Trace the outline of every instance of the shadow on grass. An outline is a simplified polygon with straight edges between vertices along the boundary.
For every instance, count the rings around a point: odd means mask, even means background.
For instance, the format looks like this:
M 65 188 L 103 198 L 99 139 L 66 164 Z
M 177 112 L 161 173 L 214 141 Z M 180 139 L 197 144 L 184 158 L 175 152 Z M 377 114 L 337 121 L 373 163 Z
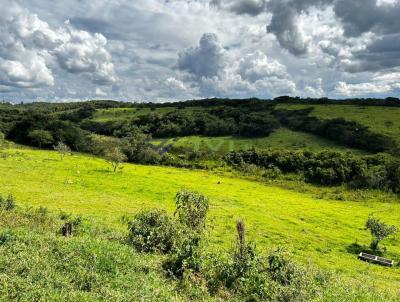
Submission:
M 357 254 L 357 255 L 362 252 L 378 256 L 383 256 L 384 252 L 385 251 L 379 250 L 372 250 L 369 246 L 363 245 L 361 245 L 357 243 L 352 243 L 346 247 L 346 251 L 349 253 L 353 254 Z

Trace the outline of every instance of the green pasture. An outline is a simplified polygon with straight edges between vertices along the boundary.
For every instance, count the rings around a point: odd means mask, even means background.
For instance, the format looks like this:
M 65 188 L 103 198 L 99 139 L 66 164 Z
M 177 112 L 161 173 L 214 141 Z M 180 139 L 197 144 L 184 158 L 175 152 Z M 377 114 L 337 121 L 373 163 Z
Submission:
M 292 131 L 286 128 L 279 128 L 273 132 L 270 136 L 259 138 L 245 138 L 228 136 L 220 137 L 191 136 L 172 139 L 153 139 L 152 142 L 155 146 L 167 145 L 172 143 L 174 147 L 184 147 L 199 151 L 209 151 L 222 154 L 232 151 L 247 150 L 253 148 L 261 150 L 264 149 L 275 149 L 308 150 L 318 152 L 326 150 L 345 152 L 349 151 L 353 153 L 362 154 L 363 152 L 359 150 L 347 148 L 339 145 L 329 140 L 321 138 L 312 134 Z
M 257 241 L 257 249 L 266 251 L 279 246 L 284 246 L 293 253 L 295 259 L 305 264 L 309 263 L 337 273 L 347 279 L 365 282 L 390 291 L 394 294 L 399 294 L 400 274 L 400 266 L 387 268 L 360 262 L 351 248 L 353 244 L 368 245 L 370 241 L 370 235 L 363 227 L 369 214 L 373 213 L 386 222 L 400 227 L 400 205 L 398 197 L 387 198 L 386 194 L 365 195 L 361 202 L 348 198 L 337 200 L 316 194 L 309 190 L 295 190 L 276 185 L 247 180 L 234 176 L 228 172 L 204 171 L 194 171 L 176 168 L 125 164 L 123 169 L 113 174 L 109 165 L 102 159 L 79 154 L 66 157 L 62 162 L 56 152 L 22 149 L 12 149 L 5 152 L 0 158 L 0 191 L 3 195 L 14 194 L 18 205 L 25 207 L 36 207 L 43 206 L 56 213 L 61 211 L 84 215 L 93 219 L 100 224 L 123 231 L 127 227 L 122 224 L 122 216 L 133 215 L 142 209 L 157 208 L 164 208 L 173 213 L 175 193 L 182 188 L 189 188 L 200 192 L 210 197 L 211 201 L 208 241 L 211 247 L 230 248 L 235 238 L 235 221 L 240 218 L 246 222 L 249 239 Z M 400 238 L 396 236 L 387 240 L 382 244 L 388 249 L 387 256 L 400 262 Z M 322 192 L 325 188 L 318 188 L 317 192 Z
M 314 107 L 314 111 L 310 115 L 316 116 L 322 119 L 343 118 L 347 120 L 359 122 L 361 124 L 370 127 L 371 131 L 387 135 L 391 137 L 400 143 L 400 108 L 394 107 L 372 106 L 341 105 L 334 104 L 314 105 L 291 104 L 281 104 L 276 108 L 294 109 L 292 110 Z

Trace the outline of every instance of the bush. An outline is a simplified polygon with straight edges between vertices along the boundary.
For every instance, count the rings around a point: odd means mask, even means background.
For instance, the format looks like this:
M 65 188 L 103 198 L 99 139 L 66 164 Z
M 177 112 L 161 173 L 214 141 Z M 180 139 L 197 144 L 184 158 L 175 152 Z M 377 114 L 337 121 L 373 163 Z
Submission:
M 130 221 L 128 225 L 129 233 L 129 241 L 139 252 L 149 252 L 170 253 L 175 249 L 177 233 L 174 221 L 172 220 L 164 210 L 149 210 L 147 211 L 143 211 L 135 215 L 132 221 Z
M 209 206 L 209 201 L 207 197 L 196 192 L 186 190 L 182 190 L 176 194 L 176 209 L 175 214 L 178 218 L 179 222 L 190 230 L 199 233 L 203 231 L 205 227 L 205 223 Z
M 4 198 L 0 197 L 0 204 L 4 207 L 6 211 L 10 211 L 14 209 L 15 209 L 15 202 L 14 198 L 12 194 L 9 194 L 5 202 L 1 200 Z
M 265 170 L 265 177 L 268 177 L 271 169 L 276 169 L 276 177 L 279 177 L 280 173 L 298 173 L 303 175 L 306 181 L 310 183 L 331 186 L 347 184 L 354 188 L 369 188 L 385 190 L 400 193 L 400 160 L 386 154 L 380 154 L 369 156 L 355 156 L 348 153 L 344 154 L 343 153 L 327 151 L 316 153 L 305 151 L 268 151 L 258 152 L 254 150 L 247 151 L 232 152 L 225 155 L 225 161 L 230 165 L 245 173 L 254 175 L 260 173 L 257 167 Z
M 209 207 L 209 201 L 207 197 L 196 192 L 186 190 L 182 190 L 176 194 L 176 209 L 175 214 L 178 218 L 180 225 L 179 242 L 176 253 L 174 254 L 165 261 L 163 267 L 168 273 L 176 277 L 182 277 L 187 272 L 199 272 L 201 264 L 201 250 L 200 246 L 203 236 L 203 232 L 205 228 L 205 224 Z
M 366 228 L 370 230 L 373 239 L 370 246 L 372 250 L 378 250 L 378 245 L 382 240 L 391 235 L 397 232 L 397 228 L 395 226 L 391 226 L 386 224 L 378 219 L 374 218 L 370 216 L 367 221 L 366 224 Z

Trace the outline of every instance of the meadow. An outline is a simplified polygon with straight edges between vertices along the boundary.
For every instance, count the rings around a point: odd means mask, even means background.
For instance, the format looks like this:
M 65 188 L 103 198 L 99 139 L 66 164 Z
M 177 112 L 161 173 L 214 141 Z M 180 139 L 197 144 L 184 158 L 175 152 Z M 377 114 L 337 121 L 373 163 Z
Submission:
M 329 150 L 341 152 L 351 152 L 355 154 L 366 154 L 363 151 L 341 146 L 333 142 L 315 135 L 302 132 L 296 132 L 286 128 L 279 128 L 267 137 L 255 138 L 245 138 L 229 136 L 214 137 L 200 136 L 188 136 L 175 139 L 173 138 L 165 140 L 158 139 L 154 139 L 151 141 L 156 147 L 167 140 L 167 144 L 173 144 L 174 147 L 180 147 L 189 148 L 198 151 L 205 151 L 214 152 L 218 154 L 226 154 L 227 152 L 245 150 L 255 148 L 260 150 L 265 149 L 282 149 L 320 151 L 325 150 Z
M 277 108 L 296 110 L 297 109 L 301 109 L 313 107 L 314 109 L 310 116 L 315 116 L 324 119 L 343 118 L 350 121 L 354 121 L 371 128 L 374 132 L 387 135 L 391 137 L 400 144 L 400 108 L 396 107 L 372 106 L 343 105 L 333 104 L 305 105 L 303 104 L 279 104 Z
M 364 226 L 368 215 L 372 213 L 390 224 L 397 224 L 400 220 L 400 204 L 397 196 L 374 192 L 356 192 L 361 198 L 356 198 L 344 188 L 311 188 L 281 184 L 259 182 L 246 179 L 226 170 L 208 171 L 196 171 L 166 167 L 125 164 L 123 168 L 116 173 L 112 173 L 110 167 L 103 159 L 77 153 L 62 160 L 56 152 L 17 148 L 7 150 L 0 159 L 0 188 L 3 195 L 13 193 L 20 207 L 45 207 L 53 213 L 64 212 L 83 215 L 90 218 L 94 223 L 122 232 L 126 230 L 123 217 L 130 217 L 142 209 L 163 208 L 172 213 L 174 206 L 174 195 L 182 188 L 190 188 L 210 197 L 211 203 L 207 241 L 211 249 L 221 248 L 229 249 L 235 239 L 235 223 L 237 219 L 244 219 L 247 227 L 249 238 L 257 243 L 257 248 L 261 250 L 271 250 L 278 246 L 283 246 L 292 253 L 294 259 L 304 264 L 311 264 L 335 273 L 352 282 L 359 282 L 390 292 L 393 297 L 399 297 L 400 267 L 387 268 L 360 262 L 352 248 L 355 244 L 368 245 L 371 238 Z M 395 236 L 382 243 L 387 249 L 387 257 L 400 261 L 400 239 Z M 320 194 L 325 190 L 339 190 L 341 198 L 335 199 L 332 194 Z

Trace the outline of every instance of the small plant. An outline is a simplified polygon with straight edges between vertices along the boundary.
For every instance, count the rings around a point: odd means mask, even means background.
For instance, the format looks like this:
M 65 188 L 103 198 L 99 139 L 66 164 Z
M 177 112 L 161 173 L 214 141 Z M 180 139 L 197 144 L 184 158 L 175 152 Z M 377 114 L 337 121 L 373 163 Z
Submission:
M 5 205 L 5 210 L 10 211 L 14 209 L 15 207 L 15 202 L 14 198 L 12 194 L 9 194 L 6 200 Z
M 116 172 L 117 169 L 122 163 L 127 161 L 128 159 L 126 155 L 122 152 L 120 148 L 116 147 L 112 148 L 109 148 L 111 149 L 104 151 L 104 157 L 106 161 L 112 165 L 113 171 L 114 172 Z
M 54 146 L 54 150 L 58 151 L 58 152 L 62 161 L 65 156 L 66 155 L 71 154 L 71 148 L 69 146 L 62 142 L 58 142 L 57 145 Z
M 0 208 L 2 208 L 4 203 L 4 199 L 2 195 L 0 193 Z
M 195 232 L 200 233 L 204 230 L 205 226 L 206 218 L 209 207 L 209 199 L 205 196 L 196 192 L 185 190 L 180 190 L 176 195 L 176 208 L 175 215 L 177 216 L 180 223 Z
M 209 201 L 207 197 L 196 192 L 186 190 L 182 190 L 176 194 L 176 207 L 175 216 L 177 216 L 181 228 L 179 242 L 176 253 L 173 254 L 164 264 L 164 268 L 169 273 L 177 277 L 182 277 L 188 272 L 197 273 L 200 271 L 201 259 L 201 250 L 200 246 L 203 236 L 203 232 L 205 228 L 205 224 L 209 207 Z
M 388 225 L 378 219 L 371 216 L 367 220 L 366 224 L 366 228 L 369 229 L 373 238 L 371 243 L 370 246 L 372 250 L 378 250 L 378 247 L 379 243 L 387 237 L 397 232 L 397 228 L 394 226 Z
M 150 210 L 141 212 L 135 215 L 132 221 L 130 221 L 128 225 L 129 233 L 129 242 L 140 252 L 152 252 L 169 253 L 175 248 L 176 229 L 172 220 L 164 210 Z

